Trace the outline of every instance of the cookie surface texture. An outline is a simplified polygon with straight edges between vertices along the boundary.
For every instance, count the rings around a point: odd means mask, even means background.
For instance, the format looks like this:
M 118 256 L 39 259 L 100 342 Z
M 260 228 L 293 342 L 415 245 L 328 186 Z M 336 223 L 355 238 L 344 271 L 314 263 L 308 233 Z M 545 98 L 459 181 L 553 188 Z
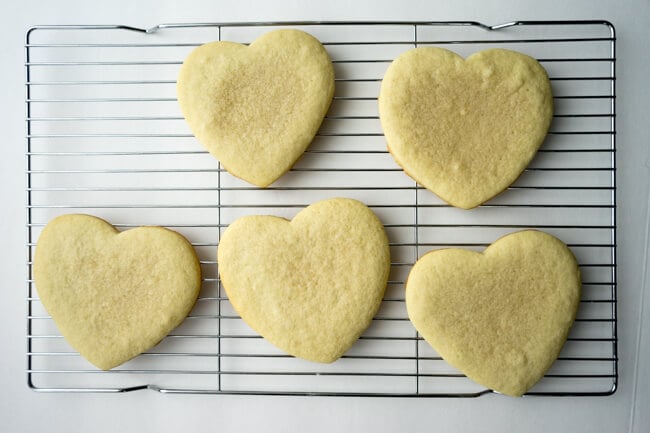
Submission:
M 89 215 L 71 214 L 55 218 L 45 227 L 39 237 L 34 259 L 33 270 L 36 287 L 42 303 L 69 344 L 89 361 L 100 369 L 107 370 L 119 365 L 152 347 L 183 321 L 194 305 L 199 293 L 201 282 L 200 264 L 190 243 L 178 233 L 159 227 L 141 227 L 120 232 L 104 220 Z
M 193 50 L 183 63 L 177 81 L 177 95 L 181 110 L 192 132 L 208 151 L 221 162 L 225 169 L 233 175 L 260 187 L 268 186 L 288 171 L 304 152 L 315 136 L 330 105 L 334 92 L 334 73 L 331 61 L 326 51 L 319 41 L 307 33 L 298 30 L 284 29 L 264 34 L 248 46 L 226 41 L 208 43 Z
M 481 253 L 460 249 L 444 249 L 431 251 L 419 259 L 409 274 L 406 285 L 406 302 L 409 318 L 427 342 L 449 363 L 483 386 L 510 396 L 520 396 L 540 380 L 559 355 L 575 318 L 580 299 L 581 283 L 578 265 L 572 253 L 560 240 L 546 233 L 529 230 L 514 233 L 501 238 Z
M 352 199 L 336 198 L 314 203 L 297 214 L 291 221 L 273 216 L 245 216 L 232 223 L 222 235 L 218 251 L 218 264 L 222 283 L 234 308 L 248 325 L 280 349 L 296 357 L 323 363 L 333 362 L 346 352 L 370 324 L 381 303 L 386 287 L 390 266 L 389 246 L 383 225 L 371 210 L 362 203 Z
M 484 203 L 504 190 L 516 180 L 533 158 L 545 138 L 553 117 L 553 97 L 547 73 L 535 59 L 517 52 L 500 49 L 490 49 L 473 54 L 465 60 L 453 52 L 435 47 L 420 47 L 406 52 L 392 62 L 383 78 L 379 99 L 380 118 L 389 150 L 395 160 L 409 176 L 453 206 L 468 209 Z

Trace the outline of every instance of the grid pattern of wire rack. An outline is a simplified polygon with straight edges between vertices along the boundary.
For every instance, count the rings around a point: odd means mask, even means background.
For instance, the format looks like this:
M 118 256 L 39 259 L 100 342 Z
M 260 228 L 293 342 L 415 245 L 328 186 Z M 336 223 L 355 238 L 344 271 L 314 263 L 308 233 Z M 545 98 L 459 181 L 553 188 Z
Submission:
M 584 283 L 579 315 L 558 361 L 529 395 L 607 395 L 615 391 L 618 375 L 616 321 L 615 44 L 614 27 L 605 21 L 514 22 L 492 27 L 476 22 L 313 22 L 166 24 L 146 30 L 123 26 L 37 26 L 26 35 L 27 219 L 27 373 L 29 386 L 39 391 L 80 391 L 117 392 L 148 388 L 164 392 L 248 394 L 400 396 L 477 396 L 489 392 L 448 365 L 422 340 L 409 322 L 404 305 L 403 283 L 411 266 L 423 252 L 450 245 L 479 251 L 502 235 L 525 228 L 543 229 L 568 243 L 579 260 Z M 462 55 L 493 47 L 511 48 L 536 57 L 549 72 L 554 92 L 555 114 L 550 133 L 534 161 L 508 190 L 476 210 L 466 211 L 450 207 L 405 175 L 388 154 L 378 118 L 376 99 L 384 70 L 397 55 L 415 46 L 448 47 Z M 352 197 L 367 203 L 384 222 L 391 243 L 392 267 L 385 299 L 371 326 L 343 358 L 330 365 L 319 365 L 284 355 L 248 328 L 232 309 L 219 283 L 216 254 L 220 233 L 238 216 L 263 213 L 291 217 L 313 201 L 334 196 Z M 156 347 L 114 370 L 103 372 L 92 367 L 66 344 L 39 300 L 30 269 L 39 232 L 52 217 L 74 212 L 95 214 L 124 229 L 142 225 L 160 225 L 179 231 L 193 243 L 200 257 L 204 277 L 200 298 L 189 317 Z M 332 57 L 337 77 L 334 102 L 315 140 L 294 168 L 269 188 L 261 190 L 231 177 L 196 141 L 185 124 L 175 101 L 175 79 L 183 59 L 194 47 L 214 39 L 248 43 L 268 30 L 285 27 L 302 28 L 322 41 Z

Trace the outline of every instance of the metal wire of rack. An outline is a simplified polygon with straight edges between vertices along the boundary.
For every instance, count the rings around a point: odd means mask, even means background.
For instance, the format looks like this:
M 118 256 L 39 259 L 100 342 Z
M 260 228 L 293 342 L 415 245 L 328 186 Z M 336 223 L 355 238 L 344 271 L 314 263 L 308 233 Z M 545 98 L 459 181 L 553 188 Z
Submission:
M 618 378 L 616 315 L 615 35 L 613 25 L 604 21 L 543 21 L 488 26 L 477 22 L 302 22 L 163 24 L 146 30 L 127 26 L 36 26 L 26 35 L 27 283 L 27 375 L 29 387 L 41 391 L 119 392 L 144 389 L 178 393 L 462 397 L 478 396 L 489 392 L 449 366 L 419 337 L 407 318 L 402 283 L 415 260 L 429 249 L 451 246 L 480 250 L 504 234 L 524 228 L 542 229 L 564 240 L 578 257 L 583 277 L 583 297 L 575 324 L 558 361 L 529 395 L 607 395 L 615 392 Z M 468 211 L 451 208 L 407 177 L 386 151 L 375 102 L 384 70 L 397 55 L 411 48 L 426 45 L 445 46 L 463 55 L 491 47 L 511 48 L 536 57 L 548 71 L 553 85 L 556 109 L 551 131 L 534 161 L 508 190 L 478 209 Z M 384 302 L 372 325 L 342 359 L 330 365 L 315 364 L 284 355 L 248 328 L 232 309 L 217 279 L 216 249 L 221 231 L 238 216 L 262 213 L 290 217 L 315 200 L 336 196 L 354 197 L 368 204 L 385 223 L 391 245 L 392 269 Z M 191 240 L 199 255 L 204 276 L 200 298 L 188 319 L 156 347 L 107 373 L 94 368 L 66 344 L 40 302 L 32 280 L 32 259 L 39 232 L 52 217 L 71 212 L 92 213 L 124 229 L 142 225 L 162 225 L 178 231 Z M 214 39 L 248 43 L 272 28 L 291 26 L 305 30 L 321 40 L 334 60 L 337 87 L 333 104 L 315 140 L 294 168 L 268 189 L 259 190 L 232 177 L 197 143 L 183 121 L 175 99 L 175 80 L 179 65 L 192 48 Z

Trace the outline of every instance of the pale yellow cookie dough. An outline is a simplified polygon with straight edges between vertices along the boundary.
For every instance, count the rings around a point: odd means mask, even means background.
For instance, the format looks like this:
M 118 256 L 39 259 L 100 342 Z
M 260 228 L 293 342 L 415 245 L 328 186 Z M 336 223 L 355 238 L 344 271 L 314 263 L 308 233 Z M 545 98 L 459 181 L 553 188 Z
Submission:
M 547 134 L 553 115 L 553 98 L 547 73 L 535 59 L 517 52 L 501 49 L 491 49 L 472 54 L 467 60 L 448 50 L 431 47 L 420 47 L 406 52 L 392 62 L 383 78 L 379 99 L 380 118 L 390 153 L 409 176 L 453 206 L 468 209 L 482 204 L 501 192 L 514 182 L 532 160 Z
M 55 218 L 45 227 L 39 237 L 34 257 L 33 274 L 40 300 L 69 344 L 91 363 L 105 371 L 121 364 L 152 347 L 183 321 L 195 303 L 201 286 L 201 271 L 199 261 L 191 244 L 181 234 L 159 227 L 142 227 L 120 232 L 104 220 L 88 215 L 70 214 Z
M 406 285 L 406 305 L 411 321 L 424 338 L 444 359 L 476 382 L 501 393 L 513 396 L 521 396 L 541 379 L 559 355 L 575 318 L 580 299 L 581 283 L 578 265 L 572 253 L 560 240 L 544 232 L 528 230 L 514 233 L 501 238 L 481 253 L 456 248 L 431 251 L 419 259 L 409 274 Z
M 208 43 L 193 50 L 182 65 L 177 83 L 177 95 L 181 110 L 192 132 L 211 154 L 219 160 L 229 173 L 261 188 L 268 186 L 288 171 L 304 152 L 315 136 L 330 105 L 334 92 L 334 70 L 327 52 L 316 38 L 300 30 L 282 29 L 266 33 L 248 46 L 226 41 Z
M 234 308 L 248 325 L 280 349 L 294 356 L 313 361 L 327 363 L 335 361 L 347 351 L 370 324 L 381 303 L 386 286 L 390 267 L 390 256 L 388 242 L 383 225 L 369 208 L 355 199 L 335 198 L 314 203 L 297 214 L 291 221 L 273 216 L 245 216 L 233 222 L 222 235 L 218 249 L 218 265 L 222 283 Z

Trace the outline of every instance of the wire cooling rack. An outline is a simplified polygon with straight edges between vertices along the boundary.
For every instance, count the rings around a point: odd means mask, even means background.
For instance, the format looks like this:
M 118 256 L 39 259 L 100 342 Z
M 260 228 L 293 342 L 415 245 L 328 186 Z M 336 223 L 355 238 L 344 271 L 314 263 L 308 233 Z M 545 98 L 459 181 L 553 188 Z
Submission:
M 504 234 L 527 228 L 543 229 L 566 242 L 578 258 L 583 276 L 583 296 L 575 325 L 557 362 L 529 395 L 606 395 L 614 392 L 617 384 L 615 170 L 615 39 L 613 25 L 600 21 L 572 22 L 514 22 L 491 27 L 477 22 L 323 22 L 168 24 L 146 30 L 125 26 L 38 26 L 29 30 L 26 37 L 27 183 L 27 373 L 29 386 L 37 390 L 116 392 L 145 389 L 167 392 L 246 394 L 411 396 L 477 396 L 489 392 L 449 366 L 421 339 L 407 318 L 403 290 L 404 279 L 415 260 L 430 249 L 451 246 L 480 250 Z M 470 211 L 451 208 L 403 174 L 388 154 L 378 118 L 376 99 L 383 73 L 394 58 L 410 48 L 427 45 L 447 47 L 463 55 L 493 47 L 511 48 L 536 57 L 549 72 L 555 96 L 555 117 L 550 132 L 539 153 L 515 184 L 485 205 Z M 391 245 L 392 267 L 386 297 L 372 325 L 342 359 L 328 366 L 287 357 L 248 328 L 232 309 L 219 283 L 216 256 L 219 235 L 237 216 L 266 213 L 290 218 L 313 201 L 335 196 L 355 197 L 369 205 L 385 223 Z M 32 278 L 32 256 L 41 229 L 54 216 L 74 212 L 95 214 L 124 229 L 142 225 L 161 225 L 179 231 L 193 243 L 200 257 L 204 277 L 200 298 L 189 317 L 156 347 L 110 372 L 98 371 L 68 346 L 40 303 Z M 183 121 L 175 97 L 175 80 L 181 62 L 194 47 L 214 39 L 249 43 L 262 33 L 278 27 L 299 27 L 320 39 L 332 57 L 337 78 L 334 102 L 315 140 L 294 168 L 269 188 L 261 190 L 231 177 L 196 141 Z

